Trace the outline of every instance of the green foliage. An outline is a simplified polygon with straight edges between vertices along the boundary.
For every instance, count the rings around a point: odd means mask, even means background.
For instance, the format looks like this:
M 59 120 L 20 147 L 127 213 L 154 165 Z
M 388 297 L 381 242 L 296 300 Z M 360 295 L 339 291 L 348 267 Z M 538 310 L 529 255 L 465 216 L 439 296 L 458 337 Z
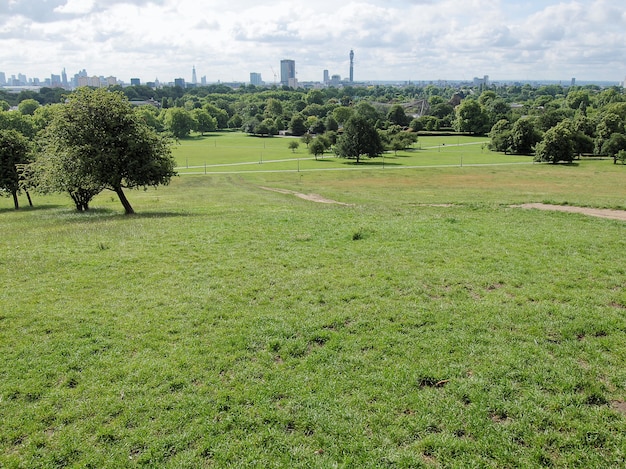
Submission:
M 31 98 L 32 99 L 27 99 L 20 102 L 18 106 L 18 111 L 23 115 L 33 115 L 36 110 L 40 107 L 40 103 L 36 100 Z
M 535 154 L 535 161 L 543 162 L 556 163 L 563 161 L 570 162 L 574 159 L 574 136 L 566 123 L 561 123 L 550 129 L 545 133 L 541 142 L 537 144 Z
M 535 125 L 535 120 L 531 118 L 521 118 L 514 123 L 511 130 L 511 151 L 514 153 L 528 155 L 532 154 L 536 145 L 541 139 L 541 135 Z
M 120 92 L 112 92 L 102 89 L 94 91 L 84 88 L 71 95 L 66 103 L 61 106 L 43 135 L 41 144 L 43 148 L 37 168 L 50 189 L 69 191 L 79 210 L 87 209 L 89 200 L 78 203 L 74 195 L 86 194 L 87 198 L 105 188 L 116 192 L 127 214 L 134 212 L 122 189 L 155 186 L 168 183 L 174 173 L 174 163 L 168 141 L 154 132 L 137 115 L 125 96 Z
M 407 116 L 403 107 L 398 104 L 392 106 L 387 114 L 387 120 L 393 125 L 398 125 L 402 127 L 408 126 L 410 122 Z
M 465 99 L 456 109 L 456 117 L 454 123 L 454 127 L 457 132 L 461 132 L 480 135 L 487 133 L 489 130 L 489 118 L 485 109 L 478 101 L 471 99 Z
M 210 114 L 206 109 L 202 108 L 197 108 L 192 111 L 192 115 L 194 122 L 193 130 L 200 132 L 203 136 L 205 132 L 211 132 L 217 130 L 218 124 L 217 119 Z
M 489 146 L 491 150 L 508 153 L 512 151 L 512 138 L 511 125 L 509 121 L 505 119 L 501 119 L 494 125 L 488 135 L 490 139 Z
M 12 196 L 15 210 L 19 208 L 19 204 L 17 196 L 22 186 L 22 181 L 20 168 L 29 162 L 30 151 L 29 144 L 25 137 L 15 130 L 0 130 L 0 194 L 4 192 Z
M 10 111 L 0 111 L 0 129 L 9 130 L 15 130 L 28 138 L 32 138 L 35 136 L 37 129 L 34 121 L 33 116 L 23 114 L 18 112 Z
M 292 135 L 297 136 L 302 136 L 307 132 L 307 128 L 305 123 L 305 119 L 303 115 L 297 112 L 292 118 L 290 122 L 289 129 Z
M 379 134 L 371 121 L 358 114 L 348 120 L 344 127 L 344 131 L 338 141 L 336 148 L 337 155 L 344 158 L 356 159 L 357 165 L 363 156 L 373 158 L 381 155 L 384 149 Z
M 326 149 L 326 144 L 323 140 L 322 138 L 318 137 L 314 139 L 313 139 L 309 145 L 308 148 L 309 153 L 315 156 L 315 160 L 319 156 L 323 156 L 324 152 Z
M 187 110 L 176 107 L 168 109 L 165 113 L 165 127 L 174 137 L 179 139 L 188 137 L 195 124 L 192 116 Z
M 288 144 L 288 148 L 293 152 L 291 153 L 295 153 L 295 149 L 296 151 L 298 149 L 300 145 L 298 141 L 296 140 L 290 140 Z

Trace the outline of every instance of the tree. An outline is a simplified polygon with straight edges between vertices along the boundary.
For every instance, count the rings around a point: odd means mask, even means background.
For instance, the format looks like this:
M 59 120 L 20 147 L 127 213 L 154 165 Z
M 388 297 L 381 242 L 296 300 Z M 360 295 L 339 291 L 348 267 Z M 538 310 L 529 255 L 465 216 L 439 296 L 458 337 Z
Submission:
M 34 99 L 27 99 L 20 102 L 18 106 L 18 111 L 23 115 L 33 115 L 36 109 L 40 107 L 40 103 Z
M 295 149 L 296 151 L 299 147 L 299 142 L 295 140 L 291 140 L 288 145 L 288 148 L 292 150 L 292 153 L 295 153 Z
M 308 149 L 309 145 L 313 139 L 313 136 L 309 133 L 308 132 L 303 135 L 302 134 L 301 140 L 307 147 Z
M 394 104 L 389 111 L 387 115 L 387 119 L 390 123 L 404 127 L 408 125 L 410 121 L 406 115 L 404 108 L 398 104 Z
M 332 115 L 339 125 L 343 125 L 354 114 L 354 110 L 352 108 L 345 106 L 339 106 L 332 111 Z
M 618 155 L 620 151 L 626 151 L 626 135 L 619 133 L 614 133 L 606 140 L 604 142 L 601 149 L 601 154 L 606 155 L 613 158 L 613 163 L 616 164 L 618 159 Z
M 21 188 L 20 166 L 29 163 L 29 145 L 27 139 L 17 131 L 13 130 L 0 130 L 0 191 L 4 191 L 10 194 L 13 198 L 15 210 L 19 209 L 18 194 Z
M 536 128 L 534 122 L 531 118 L 523 118 L 517 120 L 513 125 L 511 132 L 511 149 L 513 153 L 525 155 L 530 155 L 534 150 L 535 145 L 541 140 L 541 136 L 539 132 Z
M 292 118 L 289 127 L 292 135 L 297 136 L 302 136 L 307 130 L 307 129 L 303 115 L 297 112 Z
M 507 153 L 511 151 L 512 142 L 511 127 L 510 122 L 504 118 L 495 123 L 488 135 L 490 139 L 489 148 L 494 151 L 504 152 Z
M 355 107 L 355 113 L 362 118 L 368 121 L 373 125 L 381 118 L 381 115 L 373 105 L 365 101 L 360 101 Z
M 475 100 L 471 99 L 466 99 L 455 109 L 456 115 L 454 125 L 456 132 L 466 132 L 472 134 L 485 134 L 489 129 L 489 118 L 485 110 L 481 104 Z
M 167 110 L 165 116 L 165 128 L 169 131 L 178 139 L 187 137 L 194 126 L 194 121 L 190 113 L 184 109 L 176 107 Z
M 87 88 L 82 88 L 69 96 L 47 129 L 43 144 L 44 171 L 49 166 L 59 166 L 57 159 L 69 164 L 65 166 L 73 175 L 75 181 L 83 180 L 88 190 L 109 189 L 117 194 L 127 215 L 135 212 L 122 189 L 155 186 L 168 184 L 172 176 L 176 175 L 169 141 L 152 130 L 137 116 L 125 95 L 120 92 L 110 92 L 104 89 L 91 90 Z M 50 165 L 44 163 L 50 161 Z
M 595 152 L 597 154 L 603 154 L 602 149 L 604 142 L 610 138 L 615 133 L 624 133 L 624 124 L 621 117 L 617 114 L 610 112 L 606 112 L 601 118 L 596 127 Z
M 194 120 L 194 125 L 193 130 L 201 133 L 202 136 L 206 132 L 211 132 L 217 130 L 217 119 L 212 116 L 206 109 L 201 108 L 197 108 L 192 111 L 192 116 Z
M 362 156 L 375 157 L 380 156 L 383 152 L 383 146 L 379 135 L 373 124 L 368 119 L 358 115 L 354 115 L 345 123 L 343 135 L 340 137 L 336 146 L 336 152 L 338 156 L 346 158 L 355 158 L 358 165 Z
M 314 155 L 316 160 L 317 160 L 319 155 L 323 155 L 324 152 L 326 148 L 326 145 L 321 138 L 316 138 L 311 141 L 311 142 L 308 149 L 310 154 Z
M 574 145 L 572 133 L 566 123 L 560 123 L 547 131 L 544 135 L 542 141 L 537 144 L 535 152 L 535 161 L 555 163 L 562 161 L 571 162 L 574 156 Z

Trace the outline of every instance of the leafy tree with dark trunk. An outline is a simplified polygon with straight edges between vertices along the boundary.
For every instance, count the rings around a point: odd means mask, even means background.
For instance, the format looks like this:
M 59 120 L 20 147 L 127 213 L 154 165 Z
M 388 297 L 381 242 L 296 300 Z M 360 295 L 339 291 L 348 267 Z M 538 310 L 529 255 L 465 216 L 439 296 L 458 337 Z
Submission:
M 25 137 L 15 130 L 0 130 L 0 192 L 8 192 L 13 198 L 15 210 L 19 209 L 18 194 L 22 188 L 21 174 L 20 167 L 28 163 L 30 150 L 28 141 Z M 29 202 L 31 206 L 30 199 L 29 195 Z
M 92 90 L 83 87 L 71 95 L 56 115 L 45 134 L 43 158 L 51 162 L 50 166 L 54 166 L 57 158 L 72 163 L 68 166 L 77 180 L 83 179 L 90 190 L 96 190 L 100 187 L 111 190 L 117 194 L 127 214 L 135 213 L 125 194 L 123 189 L 155 186 L 169 183 L 171 177 L 175 175 L 174 164 L 169 141 L 156 133 L 139 118 L 122 92 L 110 92 L 104 89 Z M 47 165 L 43 162 L 44 173 Z
M 345 125 L 343 134 L 339 139 L 336 146 L 336 152 L 338 156 L 346 158 L 355 158 L 358 165 L 362 156 L 375 157 L 380 156 L 384 150 L 380 136 L 374 125 L 367 118 L 357 115 L 355 115 L 348 120 Z

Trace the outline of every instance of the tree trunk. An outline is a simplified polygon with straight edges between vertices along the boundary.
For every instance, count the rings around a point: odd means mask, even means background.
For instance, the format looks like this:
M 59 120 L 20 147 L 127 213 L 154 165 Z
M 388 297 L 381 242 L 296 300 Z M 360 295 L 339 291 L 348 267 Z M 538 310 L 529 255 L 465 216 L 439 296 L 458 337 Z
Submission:
M 14 206 L 15 210 L 18 210 L 19 208 L 19 203 L 17 193 L 17 191 L 12 191 L 12 194 L 14 202 Z
M 130 215 L 135 213 L 133 209 L 125 195 L 122 188 L 118 186 L 118 188 L 114 189 L 119 198 L 125 210 L 125 215 Z
M 25 191 L 29 204 L 30 207 L 33 207 L 33 205 L 31 197 L 28 191 Z

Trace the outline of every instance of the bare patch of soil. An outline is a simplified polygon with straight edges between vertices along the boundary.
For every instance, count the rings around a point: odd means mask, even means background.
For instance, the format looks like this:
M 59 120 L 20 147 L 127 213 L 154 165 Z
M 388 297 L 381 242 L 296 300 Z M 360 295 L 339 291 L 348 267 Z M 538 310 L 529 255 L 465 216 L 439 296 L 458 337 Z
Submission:
M 567 212 L 574 213 L 578 213 L 591 216 L 626 221 L 626 211 L 621 210 L 603 209 L 569 206 L 535 203 L 530 203 L 526 204 L 511 206 L 515 208 L 533 209 L 546 210 Z
M 611 407 L 623 415 L 626 416 L 626 403 L 622 401 L 614 401 L 611 403 Z
M 300 193 L 295 191 L 284 189 L 273 188 L 258 186 L 262 189 L 270 191 L 277 192 L 283 194 L 293 195 L 302 199 L 319 203 L 331 204 L 335 204 L 347 206 L 351 206 L 353 205 L 341 202 L 326 198 L 318 194 L 308 194 Z

